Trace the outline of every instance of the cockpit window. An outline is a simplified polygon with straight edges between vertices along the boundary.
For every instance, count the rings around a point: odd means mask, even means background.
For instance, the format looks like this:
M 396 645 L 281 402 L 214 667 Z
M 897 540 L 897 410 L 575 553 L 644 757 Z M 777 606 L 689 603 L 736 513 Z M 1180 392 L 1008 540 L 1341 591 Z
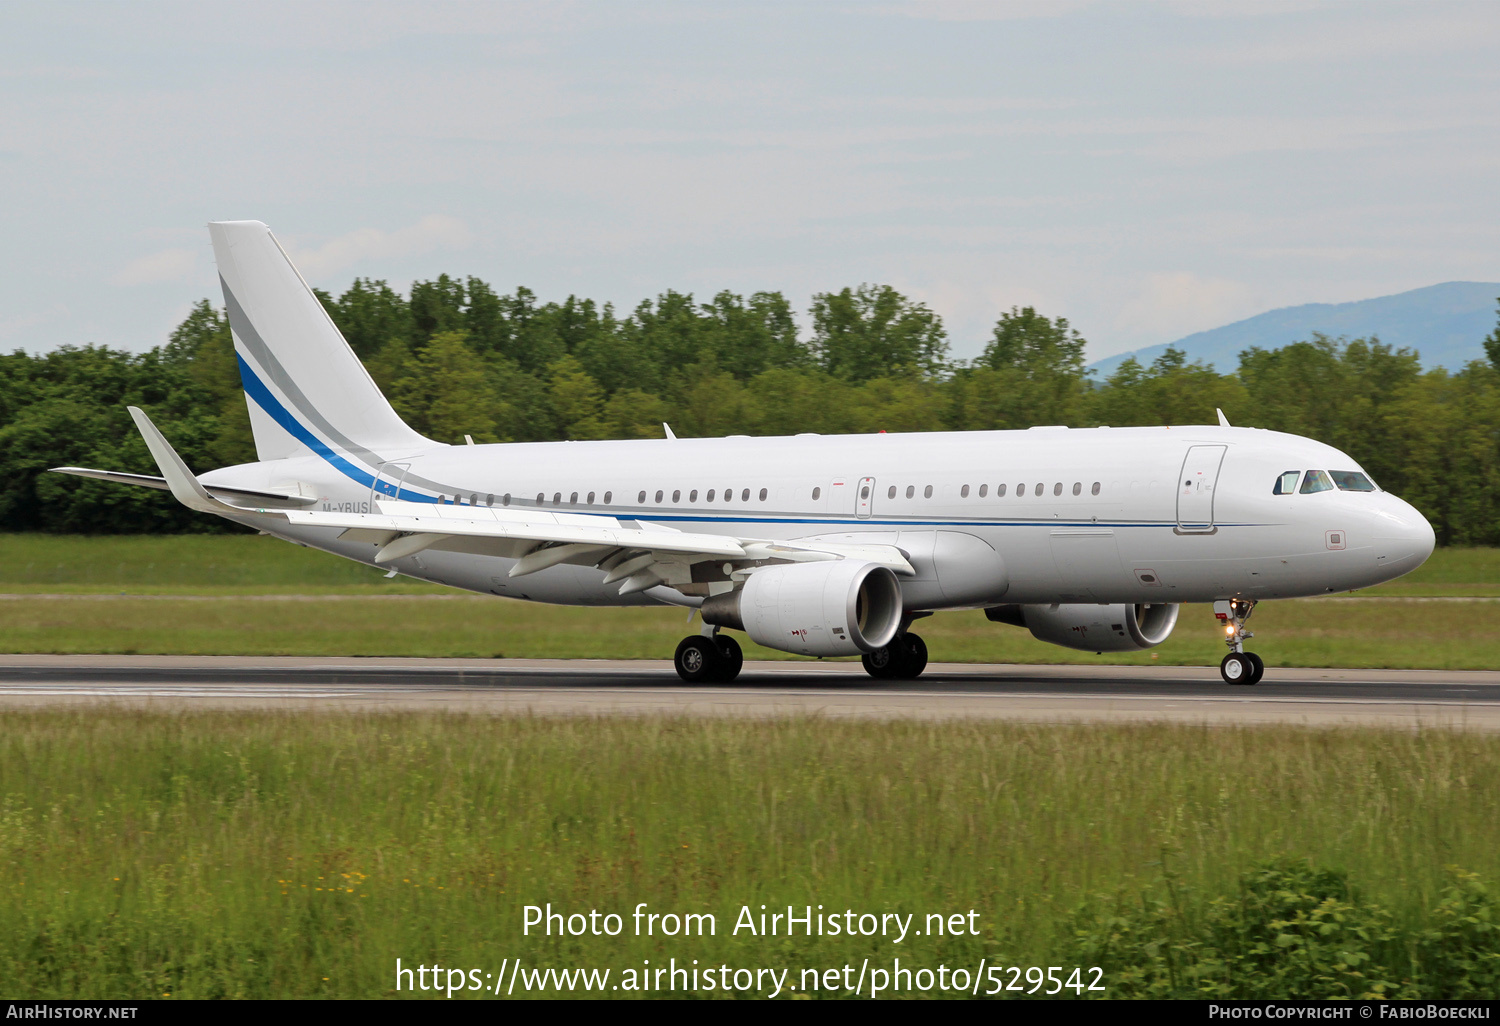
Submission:
M 1321 470 L 1308 470 L 1306 474 L 1300 489 L 1300 494 L 1307 494 L 1332 490 L 1334 486 L 1330 480 L 1327 473 Z
M 1376 490 L 1374 483 L 1364 473 L 1353 471 L 1336 471 L 1329 472 L 1335 484 L 1340 490 L 1358 492 L 1372 492 Z
M 1293 470 L 1282 473 L 1278 478 L 1273 489 L 1273 495 L 1287 495 L 1295 492 L 1298 481 L 1301 476 L 1301 471 Z

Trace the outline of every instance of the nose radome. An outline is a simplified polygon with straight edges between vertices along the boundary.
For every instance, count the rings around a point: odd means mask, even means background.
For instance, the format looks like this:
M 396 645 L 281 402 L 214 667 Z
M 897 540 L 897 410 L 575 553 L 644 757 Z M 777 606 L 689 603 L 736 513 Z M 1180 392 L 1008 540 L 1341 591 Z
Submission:
M 1435 532 L 1428 520 L 1416 509 L 1402 500 L 1395 499 L 1396 508 L 1382 518 L 1383 522 L 1377 541 L 1377 563 L 1400 575 L 1415 569 L 1429 558 L 1435 547 Z

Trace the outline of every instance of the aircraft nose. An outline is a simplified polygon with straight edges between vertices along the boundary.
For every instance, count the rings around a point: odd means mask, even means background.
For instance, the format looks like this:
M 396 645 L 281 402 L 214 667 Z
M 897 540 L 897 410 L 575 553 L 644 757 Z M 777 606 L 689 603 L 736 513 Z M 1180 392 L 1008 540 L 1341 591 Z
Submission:
M 1391 571 L 1393 575 L 1403 574 L 1415 569 L 1425 562 L 1435 548 L 1435 531 L 1426 518 L 1416 509 L 1405 501 L 1392 498 L 1394 508 L 1385 511 L 1378 535 L 1376 556 L 1378 565 Z

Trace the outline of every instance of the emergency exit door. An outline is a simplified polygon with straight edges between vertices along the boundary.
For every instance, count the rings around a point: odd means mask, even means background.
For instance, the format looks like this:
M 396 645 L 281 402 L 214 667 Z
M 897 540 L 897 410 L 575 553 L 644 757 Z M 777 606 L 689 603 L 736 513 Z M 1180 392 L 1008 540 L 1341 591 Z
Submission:
M 1185 533 L 1208 533 L 1214 531 L 1214 496 L 1220 469 L 1227 447 L 1223 445 L 1200 445 L 1189 448 L 1178 479 L 1177 492 L 1177 511 L 1178 531 Z
M 858 518 L 863 519 L 871 516 L 875 484 L 875 480 L 872 476 L 860 479 L 856 495 L 857 506 L 856 510 Z

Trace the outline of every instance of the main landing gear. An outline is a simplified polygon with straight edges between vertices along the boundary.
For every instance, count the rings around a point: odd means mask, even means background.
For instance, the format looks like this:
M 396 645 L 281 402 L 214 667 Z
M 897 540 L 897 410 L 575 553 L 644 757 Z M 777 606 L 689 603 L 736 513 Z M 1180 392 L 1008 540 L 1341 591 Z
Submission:
M 862 662 L 867 672 L 873 677 L 879 679 L 916 679 L 927 666 L 928 656 L 926 645 L 919 636 L 909 631 L 897 635 L 888 645 L 862 656 Z
M 1255 600 L 1234 599 L 1214 603 L 1215 615 L 1224 626 L 1226 636 L 1225 643 L 1232 650 L 1221 662 L 1220 671 L 1225 682 L 1232 685 L 1255 685 L 1262 679 L 1265 668 L 1263 660 L 1257 654 L 1244 651 L 1243 642 L 1254 635 L 1245 628 L 1245 624 L 1254 608 Z
M 743 663 L 742 649 L 735 639 L 726 635 L 719 635 L 715 627 L 712 631 L 682 639 L 676 651 L 674 665 L 680 677 L 690 683 L 727 683 L 733 681 L 740 673 Z

